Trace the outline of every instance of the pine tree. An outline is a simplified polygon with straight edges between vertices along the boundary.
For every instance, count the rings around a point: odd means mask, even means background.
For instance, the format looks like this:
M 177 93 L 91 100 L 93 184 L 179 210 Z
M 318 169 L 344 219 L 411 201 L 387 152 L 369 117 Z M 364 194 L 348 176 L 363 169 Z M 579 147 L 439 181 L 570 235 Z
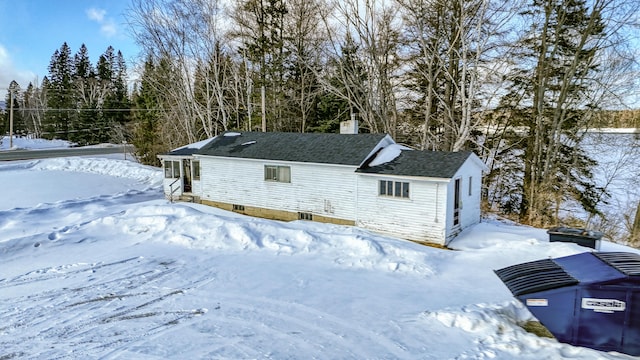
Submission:
M 288 14 L 285 29 L 285 47 L 288 53 L 285 63 L 287 73 L 286 86 L 289 119 L 285 122 L 289 131 L 298 131 L 305 132 L 309 130 L 309 123 L 314 121 L 319 96 L 321 89 L 318 76 L 322 69 L 321 58 L 322 45 L 326 39 L 326 35 L 321 26 L 321 15 L 324 4 L 318 0 L 293 0 L 288 2 Z
M 113 84 L 113 93 L 111 98 L 109 98 L 110 101 L 111 116 L 109 116 L 110 122 L 114 122 L 120 125 L 124 125 L 129 119 L 130 115 L 128 110 L 130 107 L 127 84 L 127 69 L 125 60 L 121 51 L 117 51 L 115 59 L 114 69 L 111 80 Z
M 348 33 L 340 50 L 340 56 L 330 59 L 327 65 L 328 75 L 325 80 L 328 84 L 319 95 L 316 108 L 317 112 L 316 118 L 311 120 L 309 126 L 309 132 L 327 132 L 334 133 L 339 131 L 341 121 L 349 120 L 353 117 L 358 118 L 358 109 L 364 108 L 365 96 L 365 67 L 358 55 L 358 47 Z
M 512 146 L 513 154 L 521 159 L 521 181 L 514 190 L 519 196 L 519 211 L 521 219 L 531 224 L 544 226 L 557 223 L 560 207 L 567 201 L 575 201 L 590 213 L 597 213 L 597 200 L 603 191 L 594 185 L 591 170 L 596 163 L 580 149 L 581 130 L 588 126 L 589 114 L 596 106 L 587 102 L 587 94 L 597 85 L 589 82 L 597 69 L 598 39 L 604 34 L 604 27 L 600 18 L 600 9 L 589 9 L 583 0 L 534 0 L 526 13 L 529 17 L 532 25 L 531 35 L 521 40 L 521 51 L 515 55 L 518 66 L 510 77 L 512 84 L 511 90 L 502 100 L 502 111 L 513 117 L 512 126 L 525 126 L 526 133 L 513 138 Z
M 247 57 L 257 70 L 254 81 L 256 88 L 261 90 L 261 94 L 257 98 L 264 96 L 263 119 L 262 129 L 282 130 L 281 116 L 284 97 L 285 61 L 287 54 L 284 47 L 284 19 L 287 12 L 287 8 L 283 0 L 246 0 L 239 5 L 237 20 L 241 27 L 241 35 L 242 42 L 240 53 Z
M 10 113 L 12 107 L 13 115 L 13 126 L 12 130 L 14 135 L 26 134 L 27 130 L 23 114 L 21 110 L 23 101 L 23 94 L 18 83 L 15 80 L 10 83 L 5 100 L 6 109 L 5 114 L 5 121 L 4 132 L 8 133 L 10 129 Z
M 93 127 L 95 118 L 100 105 L 100 92 L 97 86 L 96 74 L 89 58 L 88 50 L 83 43 L 78 52 L 74 57 L 74 85 L 76 106 L 79 112 L 77 121 L 73 127 L 74 131 L 69 139 L 81 145 L 85 145 L 95 143 Z
M 349 120 L 353 117 L 359 118 L 359 112 L 367 108 L 366 90 L 366 67 L 359 55 L 359 47 L 348 33 L 340 49 L 340 55 L 330 59 L 327 65 L 328 75 L 325 79 L 326 86 L 318 101 L 318 119 L 312 123 L 310 130 L 326 132 L 338 132 L 341 121 Z M 365 128 L 364 131 L 371 131 L 371 128 Z
M 115 102 L 115 85 L 113 81 L 116 71 L 116 60 L 113 47 L 109 46 L 99 58 L 96 65 L 96 76 L 101 93 L 101 110 L 96 115 L 94 130 L 95 142 L 104 142 L 108 141 L 108 133 L 110 124 L 114 113 L 111 110 Z
M 47 110 L 45 118 L 45 127 L 43 135 L 46 138 L 58 138 L 66 140 L 69 139 L 69 132 L 70 126 L 76 115 L 75 108 L 73 85 L 73 79 L 74 67 L 70 49 L 65 41 L 60 49 L 55 51 L 50 61 L 47 91 Z
M 132 142 L 136 149 L 136 154 L 139 161 L 144 164 L 151 165 L 158 165 L 157 155 L 167 150 L 162 144 L 161 135 L 161 131 L 162 127 L 160 117 L 159 105 L 160 100 L 154 84 L 157 70 L 152 58 L 148 57 L 145 63 L 139 86 L 138 86 L 133 95 L 133 121 Z

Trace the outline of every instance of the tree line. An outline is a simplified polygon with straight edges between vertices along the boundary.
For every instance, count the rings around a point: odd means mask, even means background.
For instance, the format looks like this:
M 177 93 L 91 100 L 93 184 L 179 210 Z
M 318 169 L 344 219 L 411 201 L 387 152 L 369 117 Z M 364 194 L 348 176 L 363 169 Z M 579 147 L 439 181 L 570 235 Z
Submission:
M 91 63 L 87 47 L 83 44 L 74 56 L 66 41 L 53 53 L 48 69 L 49 71 L 40 84 L 29 83 L 26 89 L 22 90 L 17 82 L 11 81 L 6 96 L 7 109 L 13 100 L 13 131 L 17 134 L 29 134 L 39 138 L 68 140 L 79 145 L 87 145 L 113 141 L 115 133 L 123 133 L 116 129 L 122 129 L 130 119 L 131 104 L 127 87 L 127 74 L 126 63 L 121 52 L 110 46 L 99 58 L 95 66 Z M 3 119 L 3 130 L 9 132 L 8 112 Z
M 637 28 L 639 2 L 631 0 L 327 0 L 132 0 L 127 16 L 131 32 L 142 49 L 139 78 L 128 97 L 130 112 L 101 112 L 101 122 L 124 124 L 128 139 L 135 144 L 141 162 L 157 165 L 157 153 L 216 135 L 225 130 L 308 132 L 337 132 L 341 120 L 358 119 L 361 132 L 388 133 L 397 141 L 421 149 L 451 151 L 474 150 L 491 169 L 484 182 L 487 207 L 533 225 L 544 226 L 556 224 L 564 203 L 575 203 L 594 216 L 600 215 L 598 205 L 607 199 L 607 189 L 595 185 L 592 172 L 597 160 L 579 148 L 587 129 L 611 123 L 638 125 L 638 113 L 625 112 L 627 96 L 637 89 L 637 64 L 632 36 Z M 102 109 L 118 109 L 126 103 L 113 84 L 99 102 L 81 102 Z M 56 131 L 74 128 L 74 122 L 67 120 L 68 125 L 57 125 Z M 106 78 L 96 74 L 94 85 L 98 86 Z M 80 87 L 91 94 L 90 80 Z M 111 76 L 122 68 L 116 60 Z

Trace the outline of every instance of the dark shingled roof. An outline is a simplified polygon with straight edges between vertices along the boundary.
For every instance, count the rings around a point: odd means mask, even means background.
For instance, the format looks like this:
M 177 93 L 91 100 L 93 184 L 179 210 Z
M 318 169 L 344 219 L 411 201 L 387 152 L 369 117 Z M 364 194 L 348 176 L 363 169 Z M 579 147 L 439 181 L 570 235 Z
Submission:
M 195 154 L 215 156 L 286 161 L 351 165 L 359 166 L 380 141 L 384 139 L 385 134 L 347 134 L 309 133 L 259 132 L 245 132 L 241 133 L 227 133 L 217 137 Z
M 403 150 L 399 156 L 392 161 L 376 166 L 359 168 L 357 172 L 364 173 L 394 175 L 430 177 L 437 178 L 452 178 L 458 170 L 469 157 L 473 153 L 469 152 L 451 152 L 431 151 Z

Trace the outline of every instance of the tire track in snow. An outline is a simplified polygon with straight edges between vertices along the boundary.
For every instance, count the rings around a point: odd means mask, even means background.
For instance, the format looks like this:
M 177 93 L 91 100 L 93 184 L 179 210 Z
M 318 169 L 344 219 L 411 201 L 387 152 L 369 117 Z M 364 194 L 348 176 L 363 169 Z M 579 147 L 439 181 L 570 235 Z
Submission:
M 74 264 L 40 269 L 28 272 L 22 275 L 19 275 L 11 279 L 0 279 L 0 288 L 19 286 L 35 282 L 51 280 L 57 278 L 65 278 L 79 273 L 90 272 L 95 272 L 96 270 L 111 266 L 124 264 L 141 258 L 139 256 L 130 258 L 109 263 L 87 264 Z M 65 270 L 74 267 L 83 267 L 75 270 L 65 271 Z
M 210 312 L 206 318 L 216 323 L 219 330 L 230 328 L 248 329 L 248 333 L 237 332 L 225 334 L 225 340 L 233 344 L 247 336 L 261 336 L 265 338 L 265 344 L 270 345 L 270 339 L 293 344 L 292 353 L 314 354 L 316 358 L 322 358 L 322 349 L 331 347 L 334 354 L 336 347 L 342 349 L 346 358 L 362 358 L 389 357 L 400 359 L 413 357 L 401 345 L 387 338 L 368 329 L 357 326 L 341 318 L 302 304 L 259 297 L 253 297 L 237 294 L 221 296 L 218 300 L 222 309 L 217 312 Z M 270 348 L 266 347 L 262 352 L 255 352 L 255 348 L 250 354 L 232 354 L 244 357 L 264 357 L 268 355 Z M 255 333 L 258 328 L 262 333 Z M 270 354 L 276 358 L 278 354 Z M 252 305 L 243 305 L 247 303 Z
M 94 266 L 101 270 L 95 282 L 87 282 L 84 276 L 92 267 L 85 267 L 61 273 L 62 268 L 73 268 L 74 264 L 62 266 L 52 273 L 49 268 L 32 271 L 4 282 L 4 296 L 0 295 L 0 317 L 8 321 L 0 330 L 0 342 L 0 349 L 8 354 L 21 353 L 25 356 L 43 358 L 69 357 L 69 351 L 73 352 L 73 357 L 93 358 L 108 349 L 109 344 L 128 343 L 137 339 L 139 334 L 158 332 L 204 313 L 203 309 L 172 309 L 165 304 L 170 298 L 181 295 L 188 289 L 211 280 L 211 275 L 195 280 L 189 280 L 181 287 L 171 287 L 157 286 L 176 278 L 167 276 L 177 271 L 184 265 L 171 261 L 146 260 L 140 257 L 133 257 Z M 39 294 L 10 296 L 12 286 L 41 288 L 49 285 L 53 288 Z M 56 283 L 68 283 L 89 284 L 84 286 L 55 288 Z M 37 345 L 28 350 L 23 347 L 27 343 Z M 136 271 L 138 267 L 151 270 Z M 20 306 L 27 303 L 27 307 Z

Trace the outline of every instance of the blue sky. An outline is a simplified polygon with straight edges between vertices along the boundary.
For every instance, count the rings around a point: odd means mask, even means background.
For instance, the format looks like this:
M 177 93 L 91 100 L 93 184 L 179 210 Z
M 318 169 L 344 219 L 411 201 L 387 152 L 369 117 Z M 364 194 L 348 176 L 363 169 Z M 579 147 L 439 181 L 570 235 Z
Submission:
M 0 94 L 3 94 L 11 81 L 16 80 L 23 89 L 31 82 L 40 82 L 44 76 L 48 74 L 48 66 L 54 52 L 65 42 L 70 46 L 73 56 L 84 42 L 87 47 L 93 65 L 110 44 L 116 51 L 120 50 L 129 64 L 129 74 L 132 74 L 132 62 L 138 55 L 138 49 L 129 32 L 124 14 L 131 3 L 127 0 L 0 0 Z

